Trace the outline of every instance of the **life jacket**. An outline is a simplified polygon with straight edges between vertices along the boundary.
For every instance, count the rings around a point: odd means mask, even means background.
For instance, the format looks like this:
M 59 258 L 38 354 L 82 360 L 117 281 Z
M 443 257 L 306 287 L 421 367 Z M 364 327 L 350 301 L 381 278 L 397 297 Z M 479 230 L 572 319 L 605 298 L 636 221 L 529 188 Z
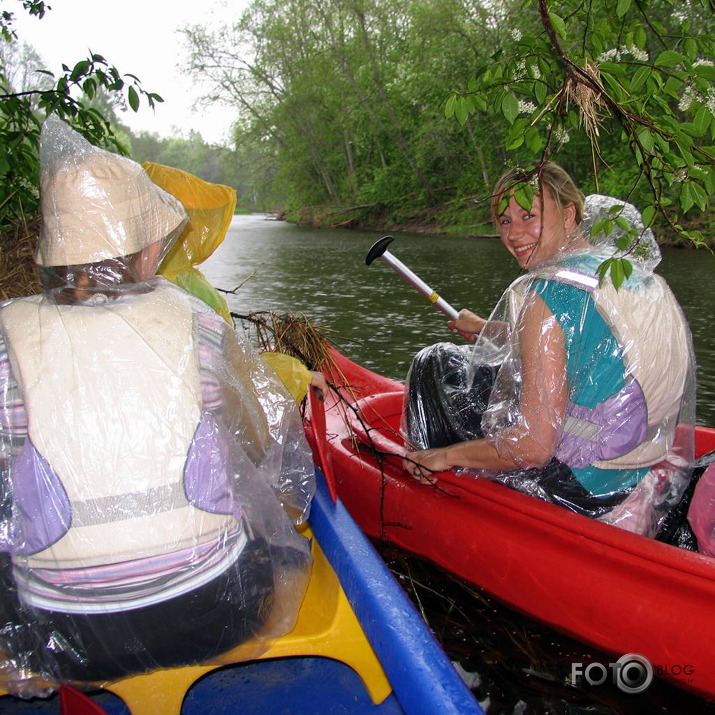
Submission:
M 67 569 L 98 566 L 161 555 L 222 540 L 241 529 L 233 515 L 200 510 L 187 499 L 183 482 L 185 464 L 201 415 L 202 404 L 193 316 L 188 297 L 172 286 L 160 286 L 150 292 L 100 304 L 58 305 L 41 295 L 14 301 L 0 310 L 0 325 L 5 333 L 12 369 L 21 389 L 29 420 L 29 440 L 59 479 L 69 506 L 70 521 L 54 541 L 40 550 L 24 554 L 23 566 L 29 569 Z
M 650 275 L 637 281 L 628 281 L 617 290 L 609 280 L 600 285 L 598 278 L 572 270 L 562 269 L 556 271 L 550 279 L 572 285 L 589 292 L 597 309 L 621 347 L 626 374 L 624 387 L 615 395 L 590 410 L 570 402 L 563 427 L 564 439 L 558 457 L 571 466 L 587 466 L 574 463 L 564 456 L 564 444 L 571 443 L 568 452 L 575 456 L 580 450 L 583 456 L 589 452 L 588 445 L 600 444 L 600 459 L 586 462 L 602 469 L 636 469 L 651 466 L 667 458 L 672 447 L 691 365 L 683 356 L 689 354 L 690 336 L 681 309 L 666 283 L 660 276 Z

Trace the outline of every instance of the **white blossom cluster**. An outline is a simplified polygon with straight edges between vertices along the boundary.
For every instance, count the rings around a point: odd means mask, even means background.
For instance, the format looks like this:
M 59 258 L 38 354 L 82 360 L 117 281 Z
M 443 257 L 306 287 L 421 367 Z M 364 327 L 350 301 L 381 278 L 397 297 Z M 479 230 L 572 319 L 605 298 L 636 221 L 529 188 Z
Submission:
M 623 55 L 629 55 L 639 62 L 646 62 L 649 60 L 649 56 L 647 52 L 633 45 L 629 46 L 624 48 L 614 48 L 604 51 L 599 55 L 598 60 L 600 62 L 620 61 Z
M 715 114 L 715 89 L 711 87 L 708 91 L 707 95 L 704 99 L 704 103 L 708 110 L 711 114 Z
M 557 127 L 555 131 L 555 136 L 558 142 L 564 144 L 568 142 L 570 138 L 568 131 L 563 127 Z
M 541 73 L 539 69 L 535 64 L 527 69 L 526 62 L 524 59 L 519 59 L 515 66 L 515 79 L 524 79 L 528 77 L 539 80 L 541 77 Z
M 715 114 L 715 88 L 709 88 L 706 94 L 702 94 L 692 85 L 687 85 L 684 90 L 678 104 L 678 109 L 683 112 L 689 110 L 693 102 L 697 101 L 706 106 L 709 112 Z
M 646 51 L 636 47 L 635 45 L 632 45 L 626 49 L 626 53 L 631 55 L 635 60 L 642 62 L 646 62 L 649 60 L 649 56 Z
M 528 101 L 524 100 L 519 100 L 518 105 L 518 110 L 520 114 L 529 114 L 535 111 L 536 107 L 533 102 Z
M 684 112 L 688 110 L 695 101 L 699 102 L 706 106 L 711 113 L 715 113 L 715 88 L 710 87 L 705 95 L 692 85 L 686 85 L 678 105 L 679 110 Z M 693 62 L 693 67 L 702 66 L 713 66 L 715 63 L 709 59 L 700 58 Z
M 678 108 L 679 110 L 684 112 L 688 110 L 692 104 L 698 97 L 698 93 L 696 89 L 691 85 L 687 85 L 683 91 L 683 93 L 679 101 Z

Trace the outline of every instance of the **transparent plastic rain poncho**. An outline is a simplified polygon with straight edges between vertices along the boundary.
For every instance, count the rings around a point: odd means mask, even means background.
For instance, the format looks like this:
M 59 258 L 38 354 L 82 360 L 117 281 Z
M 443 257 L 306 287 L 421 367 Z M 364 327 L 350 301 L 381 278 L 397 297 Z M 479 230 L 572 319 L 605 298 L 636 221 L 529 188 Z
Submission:
M 661 256 L 651 229 L 644 230 L 640 214 L 634 207 L 607 196 L 593 195 L 586 198 L 584 221 L 553 259 L 532 268 L 508 287 L 473 346 L 444 343 L 430 346 L 417 355 L 408 375 L 406 413 L 402 426 L 413 449 L 425 449 L 483 437 L 518 466 L 511 472 L 465 469 L 460 473 L 492 478 L 524 492 L 640 534 L 655 536 L 670 509 L 677 504 L 690 480 L 694 433 L 694 362 L 690 331 L 680 308 L 664 280 L 653 272 Z M 634 270 L 617 291 L 609 278 L 600 283 L 595 270 L 603 261 L 617 254 L 616 241 L 627 233 L 617 224 L 611 234 L 590 235 L 595 222 L 615 216 L 622 215 L 639 236 L 636 248 L 628 255 Z M 520 337 L 526 329 L 536 330 L 539 348 L 527 356 L 520 353 Z M 557 334 L 563 337 L 561 352 L 546 345 Z
M 64 682 L 103 682 L 135 672 L 213 660 L 242 643 L 241 657 L 254 657 L 267 647 L 266 639 L 291 630 L 304 594 L 310 569 L 309 543 L 293 527 L 306 519 L 314 489 L 313 465 L 295 401 L 249 344 L 207 305 L 153 272 L 185 223 L 182 204 L 154 184 L 138 164 L 92 146 L 61 121 L 50 118 L 43 127 L 41 144 L 43 228 L 36 257 L 47 287 L 45 294 L 9 301 L 0 308 L 0 427 L 2 586 L 0 593 L 0 687 L 23 697 L 46 694 Z

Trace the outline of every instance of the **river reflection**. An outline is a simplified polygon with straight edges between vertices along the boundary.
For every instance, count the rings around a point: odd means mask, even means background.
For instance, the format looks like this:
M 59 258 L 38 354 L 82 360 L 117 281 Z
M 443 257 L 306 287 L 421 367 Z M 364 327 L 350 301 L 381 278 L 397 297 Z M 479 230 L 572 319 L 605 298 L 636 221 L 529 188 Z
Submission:
M 310 320 L 328 331 L 332 340 L 349 358 L 392 378 L 403 380 L 413 355 L 420 347 L 437 341 L 458 339 L 445 327 L 445 318 L 379 259 L 369 268 L 364 264 L 368 249 L 384 232 L 304 229 L 258 215 L 236 216 L 224 243 L 201 268 L 211 282 L 223 289 L 238 289 L 228 297 L 231 309 L 239 314 L 255 310 L 304 313 Z M 492 239 L 442 238 L 413 234 L 398 234 L 389 249 L 456 308 L 467 307 L 483 315 L 488 314 L 507 285 L 519 274 L 517 264 L 509 258 L 498 241 Z M 715 272 L 715 257 L 707 251 L 666 249 L 660 271 L 670 284 L 686 314 L 693 332 L 698 369 L 698 423 L 715 425 L 715 332 L 712 328 L 713 298 L 710 290 Z

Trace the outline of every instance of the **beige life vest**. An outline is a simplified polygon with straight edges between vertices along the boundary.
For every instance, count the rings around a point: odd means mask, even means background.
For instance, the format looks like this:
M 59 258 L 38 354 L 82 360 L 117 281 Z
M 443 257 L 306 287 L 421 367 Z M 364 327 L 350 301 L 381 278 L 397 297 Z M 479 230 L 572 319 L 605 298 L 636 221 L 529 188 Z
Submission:
M 648 429 L 646 439 L 632 451 L 618 458 L 595 463 L 596 467 L 607 469 L 627 469 L 651 466 L 667 458 L 673 444 L 691 364 L 690 334 L 683 313 L 672 292 L 660 276 L 653 275 L 645 279 L 648 286 L 630 290 L 625 285 L 617 291 L 609 281 L 595 290 L 593 295 L 597 308 L 622 347 L 624 362 L 629 373 L 635 377 L 644 394 L 648 411 Z
M 31 568 L 60 568 L 89 567 L 170 553 L 196 545 L 217 542 L 241 529 L 232 516 L 200 511 L 187 500 L 183 484 L 184 465 L 202 410 L 197 349 L 189 300 L 181 291 L 169 285 L 122 300 L 90 305 L 56 305 L 41 295 L 15 301 L 0 311 L 13 372 L 21 388 L 29 419 L 29 434 L 34 445 L 59 477 L 71 505 L 71 523 L 67 532 L 52 546 L 29 557 L 26 565 Z

